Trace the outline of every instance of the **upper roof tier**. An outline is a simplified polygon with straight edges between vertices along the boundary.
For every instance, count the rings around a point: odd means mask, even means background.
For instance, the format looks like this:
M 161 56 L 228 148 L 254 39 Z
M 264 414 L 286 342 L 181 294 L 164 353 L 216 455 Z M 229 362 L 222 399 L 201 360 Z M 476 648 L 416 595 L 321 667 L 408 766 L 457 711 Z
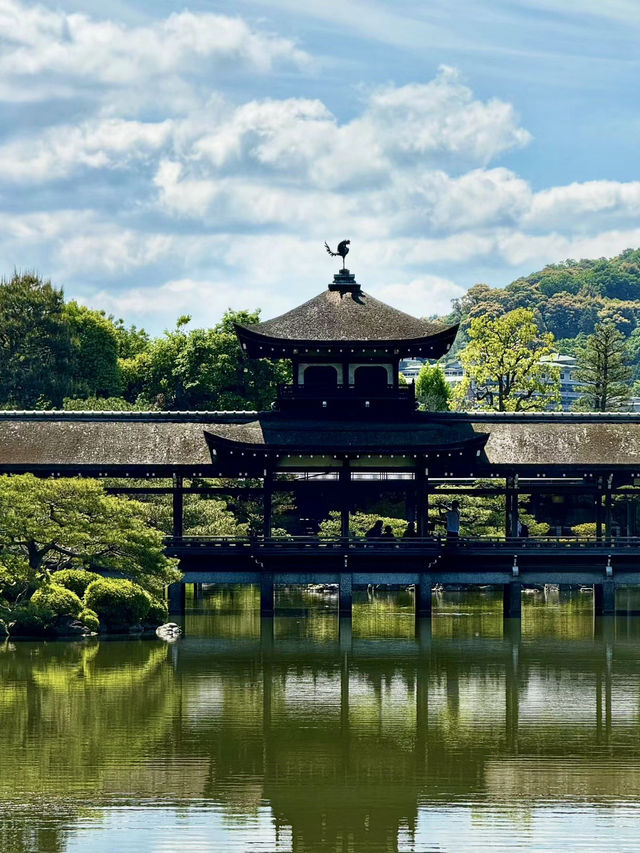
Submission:
M 439 358 L 448 351 L 457 333 L 458 325 L 444 327 L 399 311 L 364 292 L 348 270 L 344 270 L 334 276 L 334 280 L 325 291 L 310 300 L 278 317 L 250 326 L 236 325 L 236 331 L 245 351 L 253 357 L 287 358 L 307 352 L 341 352 L 347 344 L 351 349 L 376 351 L 392 349 L 395 355 Z

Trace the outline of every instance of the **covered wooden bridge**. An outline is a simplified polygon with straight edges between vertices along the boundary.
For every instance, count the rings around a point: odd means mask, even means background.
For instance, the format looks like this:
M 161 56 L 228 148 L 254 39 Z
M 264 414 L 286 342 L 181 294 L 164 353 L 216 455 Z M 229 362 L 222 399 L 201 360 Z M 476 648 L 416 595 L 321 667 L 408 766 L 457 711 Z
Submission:
M 280 388 L 273 410 L 266 412 L 0 412 L 0 473 L 112 478 L 107 487 L 116 494 L 171 494 L 174 525 L 167 552 L 180 557 L 186 583 L 219 582 L 260 583 L 263 613 L 272 612 L 274 584 L 322 581 L 340 584 L 340 612 L 350 613 L 352 585 L 375 583 L 415 584 L 417 612 L 429 614 L 434 583 L 503 584 L 507 614 L 518 615 L 522 583 L 594 583 L 596 608 L 606 612 L 615 609 L 615 583 L 640 584 L 640 543 L 631 511 L 622 530 L 612 528 L 613 497 L 624 493 L 630 503 L 640 485 L 640 414 L 500 413 L 438 413 L 417 411 L 413 385 L 401 384 L 398 361 L 408 355 L 438 360 L 451 348 L 458 326 L 442 328 L 394 309 L 367 294 L 344 268 L 321 294 L 281 316 L 252 326 L 236 327 L 244 358 L 288 359 L 292 367 L 292 383 Z M 429 499 L 441 494 L 504 495 L 504 538 L 463 540 L 449 549 L 428 525 Z M 189 536 L 183 525 L 185 494 L 262 501 L 262 531 L 246 539 Z M 577 498 L 590 505 L 596 532 L 592 540 L 560 535 L 542 540 L 518 538 L 518 499 L 523 495 L 560 502 Z M 350 536 L 349 516 L 377 495 L 402 494 L 405 518 L 416 523 L 416 538 L 391 542 L 363 541 Z M 273 496 L 291 491 L 312 532 L 329 510 L 338 511 L 341 531 L 332 539 L 313 536 L 273 536 Z M 172 589 L 172 607 L 183 607 L 185 585 Z

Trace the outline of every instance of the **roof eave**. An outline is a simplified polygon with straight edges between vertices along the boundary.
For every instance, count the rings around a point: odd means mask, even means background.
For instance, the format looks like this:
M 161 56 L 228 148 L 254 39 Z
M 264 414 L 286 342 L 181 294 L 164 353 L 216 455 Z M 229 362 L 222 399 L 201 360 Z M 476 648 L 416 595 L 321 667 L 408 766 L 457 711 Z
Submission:
M 293 357 L 306 351 L 332 351 L 348 349 L 367 350 L 392 350 L 394 355 L 405 357 L 411 355 L 434 359 L 442 357 L 451 347 L 459 328 L 459 324 L 443 328 L 431 334 L 416 338 L 351 340 L 319 340 L 280 338 L 262 334 L 249 327 L 236 324 L 235 330 L 243 350 L 249 357 L 278 359 Z

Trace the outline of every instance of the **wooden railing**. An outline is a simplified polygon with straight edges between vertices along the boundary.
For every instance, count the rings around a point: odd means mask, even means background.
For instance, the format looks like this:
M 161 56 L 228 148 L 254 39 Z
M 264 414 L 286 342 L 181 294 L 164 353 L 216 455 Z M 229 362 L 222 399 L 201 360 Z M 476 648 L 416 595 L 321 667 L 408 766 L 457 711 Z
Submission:
M 555 536 L 516 538 L 484 537 L 461 537 L 453 543 L 448 543 L 443 536 L 436 536 L 388 539 L 369 539 L 362 537 L 337 537 L 325 538 L 317 536 L 245 537 L 187 536 L 166 538 L 165 542 L 168 548 L 188 548 L 196 551 L 200 549 L 259 552 L 263 550 L 290 551 L 301 550 L 321 552 L 342 551 L 367 551 L 384 553 L 393 550 L 408 552 L 423 551 L 437 551 L 449 546 L 464 550 L 477 550 L 502 552 L 547 551 L 586 551 L 599 549 L 609 551 L 640 551 L 640 537 L 614 537 L 610 539 L 590 537 L 569 537 Z

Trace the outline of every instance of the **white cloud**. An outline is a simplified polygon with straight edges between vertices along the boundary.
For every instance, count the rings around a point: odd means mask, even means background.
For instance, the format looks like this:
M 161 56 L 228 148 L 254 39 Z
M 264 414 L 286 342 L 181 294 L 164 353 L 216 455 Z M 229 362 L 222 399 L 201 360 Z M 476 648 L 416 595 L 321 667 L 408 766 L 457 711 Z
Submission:
M 500 268 L 504 277 L 568 257 L 611 254 L 639 243 L 640 182 L 590 181 L 533 192 L 527 180 L 499 162 L 504 154 L 529 144 L 531 137 L 508 102 L 476 96 L 455 70 L 444 66 L 431 81 L 361 90 L 361 103 L 350 116 L 339 118 L 329 103 L 314 97 L 240 97 L 211 90 L 211 70 L 225 66 L 264 72 L 281 63 L 300 68 L 308 59 L 292 42 L 254 30 L 240 19 L 186 11 L 140 27 L 0 0 L 0 65 L 7 86 L 27 97 L 46 89 L 79 99 L 74 119 L 53 117 L 28 134 L 17 128 L 0 147 L 0 196 L 17 208 L 0 216 L 0 255 L 4 269 L 35 267 L 67 286 L 67 293 L 154 327 L 172 324 L 178 314 L 193 313 L 199 323 L 213 323 L 226 307 L 263 307 L 267 317 L 319 292 L 335 269 L 322 250 L 323 240 L 352 239 L 352 267 L 368 291 L 417 315 L 444 312 L 469 282 Z
M 161 322 L 170 327 L 178 316 L 191 314 L 193 328 L 200 328 L 214 325 L 228 308 L 236 310 L 263 308 L 266 316 L 282 313 L 290 307 L 285 297 L 274 294 L 272 290 L 258 287 L 233 287 L 223 280 L 182 278 L 168 281 L 155 287 L 134 287 L 120 294 L 100 290 L 91 297 L 91 303 L 119 316 L 128 318 L 131 322 L 148 323 L 150 318 L 154 324 Z
M 550 188 L 539 192 L 533 196 L 531 205 L 524 218 L 524 223 L 538 228 L 565 227 L 569 224 L 574 228 L 579 228 L 584 221 L 588 222 L 595 217 L 602 221 L 612 217 L 626 217 L 631 218 L 640 216 L 640 181 L 623 183 L 603 180 L 578 183 Z
M 88 121 L 78 125 L 56 126 L 35 137 L 12 141 L 0 147 L 0 179 L 9 182 L 40 183 L 65 177 L 82 168 L 95 169 L 127 169 L 140 160 L 144 160 L 164 145 L 170 137 L 173 123 L 169 120 L 155 123 L 145 123 L 114 118 Z
M 399 306 L 407 313 L 417 316 L 429 316 L 433 314 L 444 314 L 450 310 L 452 299 L 460 297 L 464 294 L 465 288 L 448 279 L 427 275 L 412 280 L 379 286 L 374 286 L 371 290 L 372 294 L 386 302 Z
M 119 87 L 155 77 L 196 70 L 200 72 L 226 66 L 244 67 L 262 72 L 269 71 L 276 63 L 287 62 L 300 66 L 309 63 L 309 57 L 290 40 L 254 31 L 240 18 L 208 13 L 178 12 L 147 26 L 131 27 L 109 20 L 95 20 L 83 14 L 73 14 L 25 4 L 17 0 L 2 0 L 0 7 L 0 72 L 13 78 L 33 78 L 45 75 L 75 76 L 86 85 L 90 80 Z

